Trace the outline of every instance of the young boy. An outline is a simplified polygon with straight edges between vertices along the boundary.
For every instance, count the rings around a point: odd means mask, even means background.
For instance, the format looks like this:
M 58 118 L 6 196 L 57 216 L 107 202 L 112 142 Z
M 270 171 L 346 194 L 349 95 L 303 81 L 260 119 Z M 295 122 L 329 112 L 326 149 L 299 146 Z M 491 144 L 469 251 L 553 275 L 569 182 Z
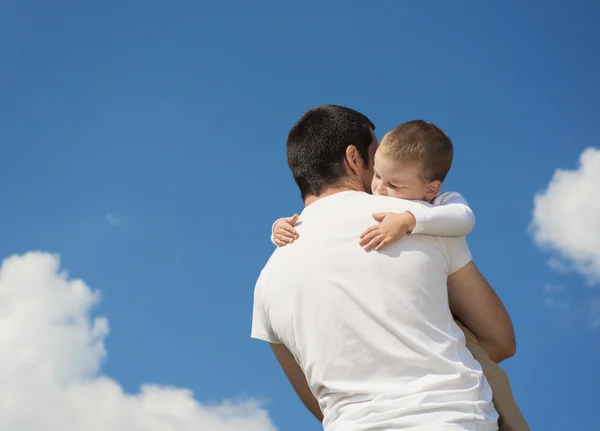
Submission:
M 358 239 L 365 250 L 378 250 L 408 234 L 421 234 L 441 236 L 465 236 L 473 229 L 475 221 L 473 213 L 461 195 L 454 192 L 439 194 L 442 183 L 451 167 L 453 155 L 453 145 L 449 137 L 433 124 L 418 120 L 402 124 L 393 129 L 384 136 L 375 155 L 374 166 L 375 172 L 371 187 L 374 194 L 406 199 L 427 201 L 434 205 L 416 213 L 406 212 L 401 214 L 385 213 L 372 215 L 378 223 L 365 230 Z M 474 334 L 459 321 L 455 321 L 465 334 L 466 346 L 480 364 L 493 392 L 493 400 L 500 417 L 499 422 L 500 431 L 529 431 L 528 425 L 515 402 L 507 375 L 502 368 L 493 361 L 481 346 Z M 300 238 L 294 228 L 298 215 L 277 220 L 273 226 L 272 241 L 278 246 L 285 246 Z

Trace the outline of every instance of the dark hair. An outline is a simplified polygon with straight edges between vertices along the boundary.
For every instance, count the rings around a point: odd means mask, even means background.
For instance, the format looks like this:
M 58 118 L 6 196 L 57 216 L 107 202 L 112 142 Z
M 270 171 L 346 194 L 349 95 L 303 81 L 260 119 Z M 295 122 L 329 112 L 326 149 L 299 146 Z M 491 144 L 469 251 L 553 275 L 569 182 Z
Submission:
M 421 120 L 414 120 L 400 125 L 388 132 L 382 139 L 378 150 L 384 156 L 395 162 L 402 163 L 418 163 L 421 167 L 421 173 L 424 180 L 429 181 L 438 181 L 443 182 L 450 170 L 453 158 L 453 145 L 451 139 L 438 127 L 432 123 Z
M 302 115 L 289 132 L 287 142 L 287 158 L 289 167 L 301 193 L 303 199 L 309 194 L 317 196 L 321 193 L 322 188 L 335 182 L 346 175 L 344 164 L 345 153 L 348 146 L 354 145 L 357 149 L 365 164 L 369 163 L 368 149 L 373 141 L 373 131 L 375 127 L 371 121 L 364 115 L 350 108 L 334 105 L 322 105 L 311 109 Z

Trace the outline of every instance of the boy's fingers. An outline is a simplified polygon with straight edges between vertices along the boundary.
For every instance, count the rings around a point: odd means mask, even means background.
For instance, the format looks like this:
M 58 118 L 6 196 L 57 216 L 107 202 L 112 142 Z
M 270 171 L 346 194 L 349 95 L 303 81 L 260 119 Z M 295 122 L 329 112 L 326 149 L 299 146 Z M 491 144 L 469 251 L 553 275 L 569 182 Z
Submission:
M 295 228 L 291 225 L 285 225 L 281 226 L 281 228 L 282 230 L 287 232 L 293 235 L 297 232 L 296 231 Z
M 294 242 L 295 240 L 299 238 L 299 234 L 295 231 L 278 230 L 276 231 L 275 236 L 279 239 L 287 241 L 290 243 Z
M 369 242 L 365 248 L 365 251 L 369 251 L 377 246 L 382 242 L 384 236 L 378 235 Z
M 359 241 L 360 246 L 364 246 L 369 243 L 369 242 L 374 236 L 371 232 L 360 239 L 360 243 Z
M 297 221 L 299 217 L 298 214 L 294 214 L 293 216 L 286 219 L 291 225 L 294 225 Z
M 380 222 L 390 213 L 375 213 L 372 215 L 375 220 Z
M 292 236 L 283 234 L 282 235 L 281 233 L 276 236 L 277 240 L 281 242 L 290 243 L 294 241 L 294 239 Z
M 283 237 L 287 237 L 291 238 L 295 236 L 294 232 L 283 229 L 277 231 L 277 235 L 279 235 Z
M 361 237 L 360 245 L 363 246 L 366 244 L 367 244 L 372 240 L 379 235 L 379 232 L 377 230 L 373 230 L 367 234 L 362 238 Z
M 377 229 L 378 229 L 379 225 L 372 225 L 363 232 L 360 236 L 361 239 L 371 232 Z

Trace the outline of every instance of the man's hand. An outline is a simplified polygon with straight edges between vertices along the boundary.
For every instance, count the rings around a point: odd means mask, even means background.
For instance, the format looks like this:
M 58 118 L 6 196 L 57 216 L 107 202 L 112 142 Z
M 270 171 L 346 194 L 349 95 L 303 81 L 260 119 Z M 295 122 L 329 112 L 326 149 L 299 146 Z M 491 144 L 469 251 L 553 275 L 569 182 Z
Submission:
M 280 247 L 293 243 L 297 239 L 299 238 L 299 234 L 295 230 L 294 226 L 297 221 L 299 216 L 296 214 L 291 217 L 283 218 L 276 221 L 273 228 L 273 239 L 276 245 Z
M 364 247 L 367 252 L 375 247 L 376 252 L 382 249 L 387 245 L 398 240 L 408 233 L 412 232 L 416 225 L 416 219 L 409 211 L 402 213 L 379 213 L 373 214 L 374 219 L 380 223 L 370 227 L 363 232 L 360 237 L 361 238 L 360 245 Z

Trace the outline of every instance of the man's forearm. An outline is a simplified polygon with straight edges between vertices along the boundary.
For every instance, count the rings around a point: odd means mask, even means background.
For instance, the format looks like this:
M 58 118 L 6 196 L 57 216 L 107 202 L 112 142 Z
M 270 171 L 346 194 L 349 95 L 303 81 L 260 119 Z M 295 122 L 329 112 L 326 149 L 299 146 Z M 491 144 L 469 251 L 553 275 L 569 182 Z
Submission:
M 473 262 L 471 262 L 448 277 L 449 306 L 451 310 L 469 330 L 473 332 L 481 345 L 493 361 L 497 363 L 514 355 L 516 350 L 516 344 L 514 330 L 511 320 L 504 306 L 489 284 L 477 269 Z
M 500 347 L 494 342 L 483 340 L 479 340 L 480 345 L 486 352 L 492 361 L 499 363 L 515 355 L 516 350 L 512 348 Z
M 305 399 L 301 399 L 303 403 L 306 407 L 320 423 L 322 423 L 324 418 L 323 414 L 318 403 L 315 398 Z
M 498 343 L 496 342 L 478 338 L 473 331 L 464 324 L 457 316 L 453 315 L 456 322 L 463 331 L 467 331 L 470 335 L 485 352 L 491 360 L 498 364 L 504 360 L 514 355 L 514 350 L 511 355 L 508 355 L 510 349 L 505 348 L 501 349 L 498 348 Z M 469 335 L 465 334 L 468 338 Z
M 300 399 L 311 413 L 322 423 L 324 417 L 321 411 L 318 401 L 313 395 L 306 379 L 301 369 L 295 360 L 293 356 L 286 347 L 280 344 L 271 344 L 271 347 L 278 361 L 296 393 Z

